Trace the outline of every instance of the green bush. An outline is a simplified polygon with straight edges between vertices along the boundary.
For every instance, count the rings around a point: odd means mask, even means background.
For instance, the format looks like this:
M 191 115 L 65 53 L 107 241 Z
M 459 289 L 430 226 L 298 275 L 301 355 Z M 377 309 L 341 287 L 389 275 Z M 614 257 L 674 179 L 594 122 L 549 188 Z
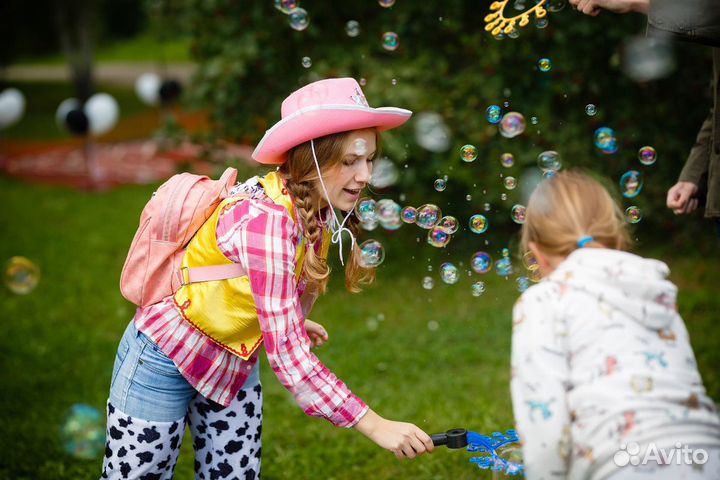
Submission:
M 251 2 L 187 0 L 182 11 L 191 30 L 193 55 L 200 64 L 192 98 L 210 108 L 219 135 L 254 144 L 279 117 L 280 103 L 289 92 L 311 81 L 326 77 L 349 76 L 366 80 L 365 92 L 372 106 L 393 105 L 441 114 L 452 133 L 452 147 L 445 153 L 431 153 L 417 146 L 411 125 L 385 135 L 385 153 L 405 172 L 392 194 L 405 193 L 407 203 L 416 205 L 430 201 L 450 206 L 458 216 L 476 211 L 487 201 L 499 208 L 496 225 L 509 223 L 509 207 L 523 199 L 517 188 L 504 203 L 498 199 L 503 190 L 500 174 L 520 176 L 527 167 L 534 167 L 538 153 L 552 149 L 561 152 L 564 167 L 583 166 L 611 177 L 615 184 L 624 171 L 632 168 L 646 172 L 645 190 L 636 201 L 646 212 L 646 222 L 663 229 L 669 221 L 664 206 L 665 192 L 674 182 L 710 103 L 706 88 L 710 75 L 706 49 L 695 45 L 676 45 L 677 68 L 669 78 L 638 85 L 623 75 L 619 67 L 624 39 L 643 33 L 645 20 L 642 16 L 602 14 L 597 18 L 586 17 L 568 8 L 550 15 L 548 28 L 523 28 L 518 39 L 496 40 L 483 29 L 487 5 L 469 1 L 417 2 L 401 1 L 388 10 L 373 2 L 301 2 L 310 15 L 310 27 L 300 32 L 290 29 L 287 18 L 269 2 Z M 524 135 L 505 140 L 485 118 L 485 110 L 491 103 L 524 113 L 528 125 Z M 593 131 L 602 125 L 615 128 L 620 148 L 615 155 L 600 154 L 593 145 Z M 652 167 L 642 167 L 635 157 L 643 144 L 656 147 L 660 160 Z M 459 158 L 459 148 L 468 142 L 480 148 L 477 161 L 465 165 Z M 381 47 L 381 34 L 386 31 L 398 32 L 401 47 L 391 53 Z M 508 170 L 501 167 L 498 158 L 505 151 L 515 154 L 516 166 Z M 360 22 L 361 34 L 353 39 L 345 33 L 345 24 L 350 19 Z M 432 189 L 434 178 L 449 176 L 447 190 L 440 195 Z M 541 73 L 536 62 L 544 56 L 552 60 L 552 70 Z M 589 102 L 598 106 L 598 114 L 590 118 L 584 111 Z M 300 64 L 304 55 L 313 59 L 308 70 Z M 537 125 L 531 124 L 530 117 L 538 117 Z

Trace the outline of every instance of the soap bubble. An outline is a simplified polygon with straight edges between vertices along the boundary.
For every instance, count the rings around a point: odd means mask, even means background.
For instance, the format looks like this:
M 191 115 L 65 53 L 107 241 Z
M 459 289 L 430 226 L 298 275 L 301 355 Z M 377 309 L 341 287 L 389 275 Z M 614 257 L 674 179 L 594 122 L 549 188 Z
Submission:
M 485 232 L 489 225 L 487 218 L 483 215 L 479 214 L 475 214 L 470 217 L 469 222 L 469 227 L 472 232 L 477 234 L 481 234 Z
M 306 56 L 302 58 L 302 66 L 305 68 L 310 68 L 312 65 L 312 61 L 310 57 Z
M 631 170 L 622 175 L 620 179 L 620 186 L 622 195 L 626 198 L 634 198 L 641 192 L 643 185 L 643 180 L 642 175 L 639 171 Z
M 377 215 L 380 223 L 386 230 L 397 230 L 402 224 L 400 213 L 401 213 L 401 206 L 391 199 L 382 199 L 377 202 Z
M 356 37 L 359 35 L 360 31 L 360 23 L 354 20 L 350 20 L 346 23 L 345 30 L 346 34 L 350 37 Z
M 499 131 L 502 136 L 508 138 L 512 138 L 523 133 L 525 129 L 526 125 L 523 115 L 517 112 L 508 112 L 503 116 L 499 126 Z
M 507 194 L 505 193 L 501 193 L 500 197 L 503 201 L 507 200 Z
M 397 33 L 393 32 L 386 32 L 382 34 L 382 45 L 385 50 L 389 51 L 393 51 L 397 49 L 399 45 L 399 38 Z
M 536 28 L 541 29 L 546 28 L 549 23 L 548 19 L 544 17 L 542 18 L 537 18 L 536 16 L 535 22 L 535 26 Z
M 655 149 L 651 146 L 644 146 L 639 149 L 638 156 L 640 163 L 646 166 L 649 166 L 655 163 L 657 159 L 657 154 Z
M 472 162 L 476 159 L 478 154 L 477 149 L 474 145 L 468 144 L 461 147 L 461 159 L 466 162 Z
M 503 277 L 507 277 L 512 275 L 513 271 L 511 259 L 508 257 L 503 257 L 495 262 L 495 270 L 498 275 Z
M 516 279 L 517 289 L 519 292 L 523 292 L 529 288 L 529 280 L 527 277 L 521 276 Z
M 608 127 L 600 127 L 595 131 L 594 136 L 594 142 L 597 148 L 599 148 L 603 153 L 610 154 L 617 152 L 618 148 L 614 130 Z
M 445 124 L 442 117 L 438 114 L 433 112 L 421 112 L 417 117 L 414 124 L 414 132 L 417 143 L 423 148 L 429 151 L 437 153 L 447 151 L 450 146 L 451 133 L 449 129 Z
M 385 255 L 384 249 L 381 243 L 376 240 L 370 239 L 363 242 L 360 246 L 360 253 L 358 263 L 362 268 L 376 268 L 384 261 Z
M 303 31 L 308 27 L 309 23 L 309 19 L 308 14 L 306 10 L 302 8 L 297 8 L 290 12 L 289 17 L 289 23 L 292 28 L 297 31 Z
M 377 216 L 375 216 L 365 221 L 360 221 L 360 225 L 364 230 L 369 231 L 375 230 L 379 224 L 379 222 Z
M 396 167 L 394 163 L 386 157 L 381 157 L 374 162 L 371 178 L 369 183 L 374 187 L 382 189 L 382 188 L 386 188 L 396 183 L 399 175 Z
M 511 217 L 514 222 L 518 224 L 523 224 L 525 221 L 526 211 L 526 207 L 519 204 L 517 204 L 512 207 L 511 212 Z
M 503 153 L 501 156 L 501 165 L 506 168 L 511 168 L 514 164 L 514 158 L 513 154 L 509 153 Z
M 469 194 L 467 194 L 465 198 L 466 198 L 467 201 L 471 201 L 472 200 L 472 196 Z
M 562 10 L 566 7 L 567 3 L 567 0 L 548 0 L 546 3 L 546 7 L 549 12 L 558 12 Z
M 439 178 L 434 181 L 434 188 L 436 191 L 441 192 L 445 190 L 446 188 L 446 181 L 443 179 Z
M 551 151 L 545 151 L 539 154 L 537 158 L 537 162 L 539 167 L 544 171 L 559 171 L 562 165 L 558 152 L 550 150 Z
M 596 115 L 597 111 L 597 109 L 596 105 L 592 104 L 587 104 L 585 108 L 585 111 L 588 116 L 592 116 Z
M 505 467 L 504 472 L 510 477 L 522 472 L 519 467 L 522 466 L 524 461 L 521 446 L 515 443 L 502 446 L 496 449 L 496 455 L 502 460 Z
M 364 139 L 358 138 L 353 141 L 351 148 L 354 154 L 360 156 L 365 156 L 368 151 L 367 141 Z
M 441 248 L 446 246 L 450 242 L 451 236 L 446 230 L 438 226 L 437 226 L 428 231 L 427 242 L 432 246 L 437 248 Z
M 550 59 L 546 58 L 542 58 L 538 60 L 538 67 L 541 72 L 547 72 L 551 70 L 552 65 Z
M 290 14 L 294 9 L 298 8 L 299 4 L 298 0 L 275 0 L 274 4 L 276 8 L 285 14 Z
M 497 105 L 490 105 L 486 110 L 486 118 L 490 124 L 496 124 L 500 122 L 502 117 L 501 115 L 502 113 L 501 107 Z
M 60 429 L 60 436 L 65 451 L 76 458 L 92 460 L 97 458 L 100 453 L 104 450 L 106 438 L 105 432 L 104 417 L 97 409 L 89 405 L 83 404 L 74 404 L 66 414 Z
M 443 282 L 447 284 L 455 284 L 459 279 L 459 275 L 457 267 L 451 263 L 447 262 L 441 265 L 440 270 L 440 276 Z
M 15 256 L 10 258 L 6 264 L 5 271 L 5 283 L 9 290 L 16 294 L 27 294 L 33 291 L 37 285 L 40 279 L 40 269 L 33 262 L 26 258 L 21 256 Z
M 471 268 L 476 272 L 482 274 L 486 273 L 491 270 L 492 266 L 492 262 L 491 258 L 489 254 L 485 252 L 479 251 L 474 254 L 471 258 Z
M 539 269 L 539 264 L 536 258 L 532 253 L 533 252 L 528 251 L 524 255 L 522 259 L 524 267 L 529 270 L 534 270 Z
M 388 8 L 394 5 L 395 4 L 395 0 L 378 0 L 379 5 L 385 8 Z
M 434 286 L 434 282 L 432 278 L 433 277 L 427 276 L 423 278 L 422 283 L 423 288 L 427 290 L 431 290 Z
M 510 256 L 510 252 L 508 248 L 503 248 L 501 251 L 501 255 L 506 258 L 509 258 Z
M 624 47 L 621 67 L 624 73 L 636 82 L 645 82 L 666 77 L 674 70 L 676 65 L 672 49 L 672 43 L 669 38 L 664 38 L 652 36 L 639 35 L 626 40 Z M 675 15 L 669 15 L 668 18 L 681 18 L 685 14 L 683 2 L 672 2 L 677 5 Z
M 491 208 L 491 207 L 490 203 L 484 203 L 483 208 L 484 211 L 486 212 L 490 212 Z
M 639 207 L 635 206 L 629 206 L 625 211 L 625 218 L 628 223 L 635 224 L 639 222 L 642 218 L 642 213 Z
M 434 227 L 439 221 L 442 215 L 440 208 L 438 206 L 431 204 L 426 204 L 417 209 L 417 215 L 416 224 L 422 228 L 426 229 L 430 229 Z
M 427 325 L 428 330 L 433 331 L 437 331 L 439 327 L 439 323 L 437 321 L 433 320 L 432 320 L 428 322 Z
M 403 208 L 401 212 L 401 218 L 403 222 L 411 224 L 416 222 L 417 216 L 417 209 L 411 206 L 406 206 L 408 207 Z
M 484 282 L 480 281 L 479 281 L 472 284 L 471 289 L 472 294 L 474 297 L 478 297 L 482 295 L 485 291 L 485 286 Z
M 456 217 L 452 216 L 444 216 L 439 222 L 437 226 L 444 229 L 447 233 L 452 234 L 456 233 L 459 227 L 459 223 Z
M 539 268 L 535 268 L 535 269 L 528 270 L 528 276 L 529 280 L 535 283 L 536 283 L 542 280 L 542 274 Z
M 355 208 L 355 213 L 357 217 L 360 222 L 368 222 L 377 221 L 377 214 L 378 210 L 376 201 L 372 199 L 366 198 L 359 201 Z
M 504 187 L 509 190 L 513 190 L 517 186 L 517 182 L 515 178 L 512 176 L 508 176 L 503 179 L 503 181 Z

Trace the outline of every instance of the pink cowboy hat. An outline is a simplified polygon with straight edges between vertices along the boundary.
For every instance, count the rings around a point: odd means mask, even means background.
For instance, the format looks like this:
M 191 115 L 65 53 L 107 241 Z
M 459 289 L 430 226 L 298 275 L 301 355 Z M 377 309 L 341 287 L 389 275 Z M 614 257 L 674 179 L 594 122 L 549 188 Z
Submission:
M 390 130 L 404 124 L 413 113 L 409 110 L 393 107 L 370 108 L 357 80 L 351 78 L 338 78 L 317 81 L 303 87 L 294 92 L 283 101 L 281 109 L 281 120 L 268 130 L 256 147 L 252 155 L 256 161 L 266 164 L 281 164 L 285 162 L 287 152 L 294 147 L 307 141 L 335 133 L 360 129 L 375 127 L 380 131 Z

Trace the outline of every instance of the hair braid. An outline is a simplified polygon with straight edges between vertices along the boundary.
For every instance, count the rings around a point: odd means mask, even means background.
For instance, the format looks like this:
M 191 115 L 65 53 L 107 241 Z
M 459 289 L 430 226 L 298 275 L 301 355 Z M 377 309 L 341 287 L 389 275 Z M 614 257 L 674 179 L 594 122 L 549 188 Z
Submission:
M 294 202 L 298 213 L 307 245 L 304 262 L 304 270 L 308 275 L 309 282 L 320 294 L 325 291 L 330 270 L 325 260 L 318 255 L 315 249 L 321 240 L 321 229 L 318 221 L 316 207 L 316 202 L 312 194 L 313 190 L 308 181 L 296 183 L 289 180 L 287 183 L 287 187 L 294 198 Z

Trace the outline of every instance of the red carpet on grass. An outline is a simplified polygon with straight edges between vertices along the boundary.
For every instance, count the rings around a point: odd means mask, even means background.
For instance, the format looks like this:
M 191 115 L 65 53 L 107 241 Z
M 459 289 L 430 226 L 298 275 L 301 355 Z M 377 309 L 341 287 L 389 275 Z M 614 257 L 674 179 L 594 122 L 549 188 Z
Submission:
M 105 190 L 119 185 L 130 184 L 144 184 L 161 182 L 177 172 L 180 166 L 187 168 L 196 173 L 212 175 L 214 164 L 201 159 L 203 147 L 185 142 L 178 147 L 170 150 L 160 150 L 155 142 L 150 140 L 143 140 L 110 144 L 104 143 L 81 143 L 75 142 L 65 145 L 57 145 L 11 146 L 6 154 L 0 153 L 0 169 L 4 174 L 34 182 L 58 184 L 93 190 Z M 216 161 L 231 157 L 249 161 L 252 147 L 231 145 L 214 155 Z

